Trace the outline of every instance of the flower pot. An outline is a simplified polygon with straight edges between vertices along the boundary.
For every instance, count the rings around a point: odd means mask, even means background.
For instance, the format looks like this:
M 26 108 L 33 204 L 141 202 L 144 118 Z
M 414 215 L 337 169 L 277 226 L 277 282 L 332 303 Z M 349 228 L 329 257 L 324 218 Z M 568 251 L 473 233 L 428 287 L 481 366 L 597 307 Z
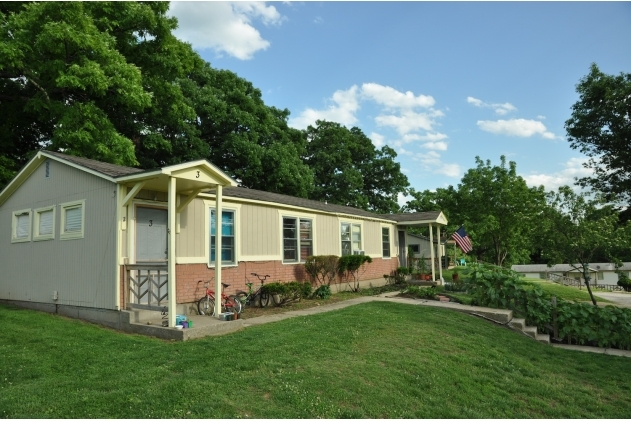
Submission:
M 457 273 L 453 273 L 452 276 L 452 280 L 454 281 L 458 281 L 459 274 Z

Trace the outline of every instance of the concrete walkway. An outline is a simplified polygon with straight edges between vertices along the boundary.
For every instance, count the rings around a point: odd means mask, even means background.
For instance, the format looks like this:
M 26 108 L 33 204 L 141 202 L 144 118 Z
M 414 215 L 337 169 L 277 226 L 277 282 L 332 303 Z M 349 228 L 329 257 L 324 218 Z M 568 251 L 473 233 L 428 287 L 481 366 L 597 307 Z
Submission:
M 616 306 L 620 307 L 631 308 L 631 293 L 625 292 L 619 291 L 621 292 L 605 292 L 593 291 L 593 294 L 598 297 L 606 299 L 613 302 Z M 599 303 L 599 305 L 606 305 L 610 303 Z

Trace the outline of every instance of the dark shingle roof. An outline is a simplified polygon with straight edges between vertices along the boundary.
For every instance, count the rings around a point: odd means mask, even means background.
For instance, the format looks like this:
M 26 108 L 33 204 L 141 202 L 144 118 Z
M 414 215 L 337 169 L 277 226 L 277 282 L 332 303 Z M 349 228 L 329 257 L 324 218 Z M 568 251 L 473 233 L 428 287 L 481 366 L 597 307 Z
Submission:
M 146 171 L 141 169 L 123 166 L 107 163 L 85 158 L 68 155 L 62 153 L 47 151 L 42 151 L 42 152 L 73 163 L 98 172 L 111 177 L 117 177 L 141 172 Z
M 223 196 L 230 197 L 257 200 L 294 206 L 334 213 L 341 213 L 365 217 L 389 219 L 387 216 L 347 206 L 327 203 L 275 193 L 240 187 L 225 187 L 223 190 Z M 214 190 L 208 192 L 214 194 Z
M 404 213 L 398 214 L 380 215 L 386 218 L 399 222 L 420 221 L 432 220 L 433 221 L 437 219 L 441 212 L 439 211 L 429 211 L 431 212 L 426 212 Z

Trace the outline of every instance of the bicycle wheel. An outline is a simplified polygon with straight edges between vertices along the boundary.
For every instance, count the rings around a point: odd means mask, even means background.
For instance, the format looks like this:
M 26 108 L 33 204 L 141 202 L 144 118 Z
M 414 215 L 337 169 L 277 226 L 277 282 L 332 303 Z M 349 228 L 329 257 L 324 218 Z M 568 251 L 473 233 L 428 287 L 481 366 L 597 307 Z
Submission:
M 233 306 L 234 312 L 238 313 L 236 314 L 241 314 L 242 310 L 242 303 L 240 299 L 236 296 L 233 295 L 229 296 L 229 301 Z
M 197 304 L 199 316 L 200 315 L 214 316 L 215 310 L 215 304 L 213 299 L 212 299 L 207 295 L 206 295 L 199 300 Z
M 269 304 L 269 300 L 270 298 L 269 294 L 264 292 L 260 292 L 259 297 L 259 303 L 261 308 L 265 307 Z
M 238 293 L 237 291 L 236 298 L 239 302 L 240 301 L 242 309 L 247 305 L 249 304 L 248 298 L 248 294 L 247 293 L 243 291 L 239 291 Z
M 278 294 L 274 294 L 272 295 L 272 299 L 273 301 L 275 306 L 279 306 L 282 302 L 281 296 Z

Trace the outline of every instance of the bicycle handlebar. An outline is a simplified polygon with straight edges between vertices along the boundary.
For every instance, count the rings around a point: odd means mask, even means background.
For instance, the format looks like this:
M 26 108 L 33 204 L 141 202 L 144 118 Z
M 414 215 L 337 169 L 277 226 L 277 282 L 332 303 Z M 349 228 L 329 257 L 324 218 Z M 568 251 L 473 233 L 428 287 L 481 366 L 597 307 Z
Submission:
M 269 277 L 271 276 L 269 275 L 267 275 L 261 276 L 256 273 L 252 273 L 250 274 L 256 276 L 259 280 L 263 282 L 263 281 Z

